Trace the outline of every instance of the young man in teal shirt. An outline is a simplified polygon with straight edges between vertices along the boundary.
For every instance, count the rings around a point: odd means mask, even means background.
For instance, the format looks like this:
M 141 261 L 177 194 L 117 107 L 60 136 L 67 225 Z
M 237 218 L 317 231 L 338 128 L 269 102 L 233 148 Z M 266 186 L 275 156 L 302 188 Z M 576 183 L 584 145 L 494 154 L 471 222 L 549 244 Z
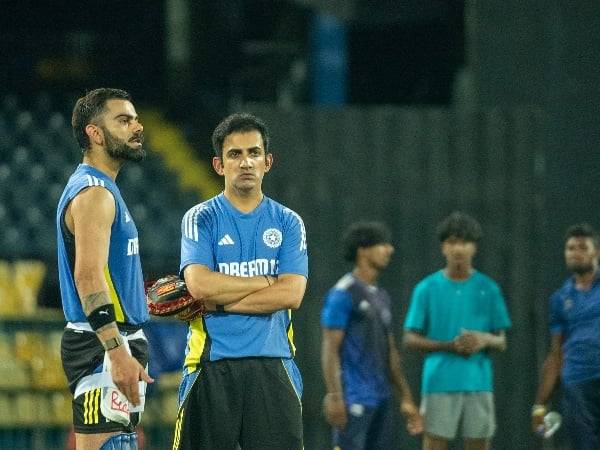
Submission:
M 415 287 L 404 326 L 405 330 L 404 343 L 405 347 L 426 352 L 421 390 L 422 396 L 421 410 L 424 420 L 425 435 L 423 441 L 423 450 L 447 450 L 449 441 L 460 435 L 464 440 L 466 450 L 487 450 L 496 428 L 493 393 L 493 371 L 489 350 L 505 351 L 506 343 L 504 332 L 511 324 L 500 289 L 492 279 L 473 268 L 473 261 L 482 230 L 476 220 L 462 212 L 455 212 L 443 220 L 438 227 L 441 250 L 446 260 L 445 268 L 427 276 Z

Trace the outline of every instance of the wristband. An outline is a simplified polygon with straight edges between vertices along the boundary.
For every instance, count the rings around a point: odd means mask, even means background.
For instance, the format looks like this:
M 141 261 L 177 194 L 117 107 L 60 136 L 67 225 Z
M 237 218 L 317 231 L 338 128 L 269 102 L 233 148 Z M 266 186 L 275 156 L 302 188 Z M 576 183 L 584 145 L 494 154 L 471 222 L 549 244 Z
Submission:
M 267 275 L 263 275 L 265 278 L 268 284 L 268 286 L 271 286 L 271 283 L 268 276 Z
M 106 304 L 97 308 L 90 313 L 87 317 L 89 323 L 92 329 L 96 331 L 100 328 L 111 323 L 116 322 L 115 310 L 113 304 Z
M 531 415 L 534 416 L 543 416 L 547 413 L 547 408 L 542 404 L 535 404 L 532 406 Z

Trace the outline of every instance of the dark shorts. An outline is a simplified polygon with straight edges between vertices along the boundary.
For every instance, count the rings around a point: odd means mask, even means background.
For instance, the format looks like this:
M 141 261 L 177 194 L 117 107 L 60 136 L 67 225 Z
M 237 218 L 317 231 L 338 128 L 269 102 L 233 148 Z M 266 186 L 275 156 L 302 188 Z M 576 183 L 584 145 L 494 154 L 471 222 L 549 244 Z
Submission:
M 74 394 L 79 381 L 84 377 L 100 371 L 102 367 L 104 356 L 104 350 L 95 333 L 65 328 L 61 343 L 61 357 L 64 371 L 67 378 L 70 390 Z M 100 409 L 100 389 L 91 389 L 73 399 L 72 405 L 73 409 L 73 421 L 75 432 L 89 434 L 120 431 L 131 432 L 139 421 L 139 413 L 131 413 L 131 422 L 129 426 L 110 421 L 104 417 Z M 145 339 L 128 340 L 132 355 L 145 367 L 148 360 L 148 345 Z M 121 332 L 127 335 L 127 330 Z
M 562 404 L 564 416 L 564 426 L 571 443 L 572 450 L 596 450 L 600 449 L 600 378 L 561 386 L 562 388 Z
M 184 377 L 180 394 L 180 408 L 175 426 L 173 450 L 235 450 L 238 443 L 245 450 L 302 450 L 303 439 L 300 374 L 293 360 L 277 358 L 244 358 L 214 361 L 201 363 L 198 370 Z
M 361 405 L 347 405 L 347 425 L 343 430 L 335 428 L 333 430 L 333 443 L 334 449 L 338 447 L 343 450 L 369 450 L 390 449 L 394 448 L 393 434 L 394 432 L 394 402 L 391 398 L 384 401 L 376 407 L 369 407 Z

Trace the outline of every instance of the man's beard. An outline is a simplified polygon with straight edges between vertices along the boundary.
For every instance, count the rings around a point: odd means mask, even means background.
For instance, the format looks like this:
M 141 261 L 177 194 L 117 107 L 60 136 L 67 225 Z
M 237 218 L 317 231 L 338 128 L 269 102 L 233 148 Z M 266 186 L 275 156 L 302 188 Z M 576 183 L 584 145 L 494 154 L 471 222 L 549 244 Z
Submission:
M 124 141 L 112 135 L 106 128 L 102 127 L 104 134 L 106 145 L 106 150 L 109 156 L 115 159 L 134 161 L 140 161 L 144 159 L 146 155 L 146 150 L 142 147 L 136 149 L 131 147 Z M 143 136 L 140 132 L 139 136 L 143 141 Z
M 594 271 L 594 265 L 591 263 L 586 264 L 584 263 L 572 263 L 567 266 L 568 270 L 578 275 L 583 275 Z

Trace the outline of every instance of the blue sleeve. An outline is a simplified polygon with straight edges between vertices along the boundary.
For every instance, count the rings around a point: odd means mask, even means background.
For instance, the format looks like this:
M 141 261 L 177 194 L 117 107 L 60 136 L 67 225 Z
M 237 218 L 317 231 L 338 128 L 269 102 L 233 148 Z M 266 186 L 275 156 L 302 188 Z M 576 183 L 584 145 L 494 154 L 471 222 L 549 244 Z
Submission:
M 565 329 L 565 325 L 564 318 L 562 312 L 563 311 L 561 297 L 558 293 L 552 295 L 550 302 L 550 308 L 549 315 L 550 313 L 549 321 L 550 333 L 555 334 L 564 333 Z
M 346 290 L 333 288 L 328 293 L 325 298 L 323 307 L 321 313 L 321 324 L 323 328 L 346 329 L 352 310 L 352 298 L 350 293 Z
M 286 224 L 279 254 L 279 274 L 289 273 L 302 275 L 308 278 L 308 262 L 306 236 L 304 224 L 300 216 L 296 213 L 286 208 L 283 213 L 286 215 Z
M 427 291 L 425 283 L 422 282 L 417 285 L 413 291 L 410 304 L 404 324 L 404 328 L 408 330 L 413 330 L 422 332 L 426 332 L 427 324 L 427 319 L 426 315 L 427 309 Z
M 497 331 L 507 329 L 512 325 L 502 293 L 498 285 L 494 283 L 492 287 L 493 302 L 492 305 L 491 331 Z
M 212 222 L 209 210 L 201 205 L 198 205 L 187 212 L 183 217 L 181 229 L 182 233 L 181 246 L 181 253 L 180 274 L 186 266 L 192 264 L 201 264 L 213 269 L 215 265 L 215 257 L 213 249 L 212 234 Z

